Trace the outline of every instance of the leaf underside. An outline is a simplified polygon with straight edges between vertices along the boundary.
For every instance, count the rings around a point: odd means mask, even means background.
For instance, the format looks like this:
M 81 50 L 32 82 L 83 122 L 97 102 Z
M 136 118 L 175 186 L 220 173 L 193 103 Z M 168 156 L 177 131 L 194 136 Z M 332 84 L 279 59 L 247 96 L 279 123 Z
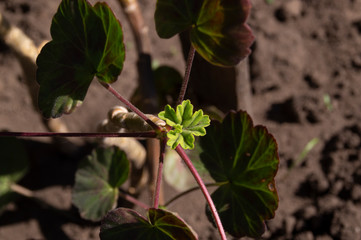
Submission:
M 150 208 L 147 213 L 147 218 L 142 217 L 139 213 L 131 209 L 123 208 L 118 208 L 108 213 L 102 222 L 100 233 L 101 240 L 116 240 L 121 239 L 144 240 L 155 240 L 153 239 L 161 240 L 170 240 L 174 239 L 181 240 L 194 240 L 199 238 L 197 236 L 193 231 L 182 219 L 175 214 L 165 210 L 160 209 Z
M 250 54 L 250 47 L 254 40 L 252 32 L 246 22 L 250 12 L 251 5 L 249 0 L 204 0 L 200 1 L 188 0 L 158 0 L 156 5 L 155 20 L 157 33 L 162 38 L 169 38 L 177 34 L 186 30 L 190 30 L 190 39 L 192 44 L 200 55 L 212 64 L 220 66 L 233 66 L 239 63 L 243 59 Z
M 52 20 L 51 31 L 52 40 L 44 46 L 37 59 L 37 80 L 40 85 L 38 104 L 43 115 L 47 118 L 51 117 L 55 118 L 60 116 L 64 113 L 70 113 L 83 102 L 90 84 L 96 75 L 101 82 L 111 83 L 114 82 L 122 71 L 125 53 L 123 41 L 123 34 L 120 24 L 108 6 L 104 3 L 98 3 L 93 7 L 85 0 L 63 0 Z
M 217 122 L 213 122 L 209 128 L 206 136 L 200 139 L 200 143 L 203 150 L 200 156 L 202 161 L 212 177 L 217 182 L 221 184 L 212 195 L 213 200 L 219 213 L 222 222 L 226 231 L 235 237 L 240 237 L 247 236 L 256 238 L 261 236 L 265 232 L 264 220 L 273 218 L 278 205 L 278 196 L 276 191 L 274 178 L 278 168 L 279 161 L 276 142 L 272 135 L 268 133 L 267 128 L 260 126 L 254 126 L 251 119 L 246 112 L 240 111 L 238 112 L 230 112 L 225 118 L 222 123 Z M 207 215 L 210 221 L 212 221 L 211 214 L 207 206 Z
M 74 205 L 78 207 L 83 218 L 94 221 L 98 221 L 107 214 L 106 213 L 115 207 L 118 196 L 118 189 L 127 179 L 129 172 L 129 163 L 124 152 L 117 147 L 106 148 L 98 148 L 92 152 L 93 153 L 81 162 L 76 173 L 72 200 Z

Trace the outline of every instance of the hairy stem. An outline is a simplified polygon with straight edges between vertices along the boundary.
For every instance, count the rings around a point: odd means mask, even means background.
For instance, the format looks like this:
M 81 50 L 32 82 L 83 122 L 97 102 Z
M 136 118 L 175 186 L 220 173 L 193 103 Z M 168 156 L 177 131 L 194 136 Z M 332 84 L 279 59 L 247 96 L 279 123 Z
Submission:
M 160 153 L 159 160 L 158 171 L 156 180 L 156 184 L 154 194 L 153 208 L 158 208 L 159 204 L 159 199 L 161 186 L 163 170 L 163 166 L 165 151 L 166 143 L 166 139 L 162 139 L 160 142 Z
M 120 188 L 119 195 L 119 196 L 126 200 L 127 201 L 142 208 L 147 210 L 148 209 L 151 207 L 149 206 L 141 201 L 140 201 L 132 196 L 128 193 L 121 189 Z
M 156 132 L 140 132 L 118 133 L 80 133 L 76 132 L 70 133 L 64 133 L 44 132 L 0 132 L 0 137 L 89 137 L 97 138 L 112 137 L 125 137 L 146 138 L 156 138 L 157 136 Z
M 177 105 L 181 104 L 184 99 L 185 94 L 187 89 L 188 84 L 191 70 L 195 53 L 195 50 L 193 46 L 191 44 L 189 51 L 187 60 L 186 64 L 186 68 L 184 77 L 182 85 L 178 99 L 177 104 Z
M 156 131 L 161 131 L 162 129 L 152 121 L 142 112 L 139 109 L 126 99 L 121 96 L 110 84 L 104 83 L 99 81 L 103 87 L 107 89 L 110 92 L 118 99 L 134 112 L 138 115 L 145 121 Z
M 194 177 L 200 188 L 209 206 L 216 224 L 222 240 L 227 240 L 226 235 L 221 221 L 216 208 L 212 199 L 204 183 L 199 174 L 196 170 L 193 164 L 180 145 L 178 145 L 175 150 L 180 156 L 182 158 Z

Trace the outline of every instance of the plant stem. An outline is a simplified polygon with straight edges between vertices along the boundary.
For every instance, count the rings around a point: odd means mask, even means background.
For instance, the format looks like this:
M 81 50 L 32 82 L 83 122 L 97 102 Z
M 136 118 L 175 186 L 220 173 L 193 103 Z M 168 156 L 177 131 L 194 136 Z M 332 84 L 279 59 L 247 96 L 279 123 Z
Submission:
M 10 188 L 12 191 L 29 198 L 34 198 L 35 196 L 34 192 L 17 184 L 12 184 Z
M 134 204 L 135 205 L 136 205 L 143 208 L 143 209 L 147 209 L 146 210 L 150 208 L 151 207 L 146 204 L 140 201 L 132 196 L 128 193 L 121 189 L 120 189 L 119 193 L 120 197 L 121 197 L 127 201 Z
M 142 112 L 139 109 L 126 99 L 124 98 L 109 84 L 102 82 L 99 81 L 101 85 L 109 91 L 118 99 L 122 102 L 134 112 L 138 115 L 145 121 L 156 131 L 162 131 L 162 129 L 152 121 Z
M 216 208 L 212 199 L 202 179 L 189 158 L 181 147 L 182 146 L 178 145 L 175 150 L 180 156 L 182 158 L 194 177 L 199 186 L 200 187 L 202 192 L 205 197 L 208 204 L 212 213 L 213 217 L 219 232 L 222 240 L 227 240 L 225 232 L 221 221 Z
M 177 105 L 181 104 L 184 99 L 185 94 L 187 89 L 188 84 L 191 70 L 195 53 L 195 50 L 191 43 L 190 47 L 186 64 L 186 68 L 184 77 L 182 85 L 178 99 L 177 104 Z
M 165 152 L 166 142 L 167 141 L 166 139 L 162 139 L 160 142 L 160 153 L 159 160 L 158 171 L 156 180 L 156 184 L 154 194 L 154 199 L 153 206 L 154 208 L 158 208 L 159 204 L 159 199 L 161 186 L 163 170 L 163 164 Z
M 157 136 L 156 132 L 140 132 L 118 133 L 81 133 L 77 132 L 69 133 L 64 133 L 44 132 L 0 132 L 0 137 L 91 137 L 95 138 L 114 137 L 125 137 L 146 138 L 156 138 Z
M 164 205 L 166 207 L 176 200 L 194 191 L 196 191 L 202 189 L 198 186 L 191 188 L 176 195 L 166 202 Z M 206 183 L 205 186 L 208 187 L 213 187 L 218 186 L 221 184 L 217 183 Z

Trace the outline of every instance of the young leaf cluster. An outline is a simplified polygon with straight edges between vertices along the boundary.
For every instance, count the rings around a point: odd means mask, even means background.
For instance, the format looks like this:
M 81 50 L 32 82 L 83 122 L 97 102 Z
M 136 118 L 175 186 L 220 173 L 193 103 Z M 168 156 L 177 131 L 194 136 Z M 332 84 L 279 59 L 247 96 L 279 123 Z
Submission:
M 199 110 L 193 113 L 193 106 L 188 99 L 182 102 L 182 104 L 177 106 L 176 111 L 169 105 L 166 106 L 164 111 L 160 112 L 158 116 L 162 119 L 165 120 L 168 125 L 173 128 L 167 134 L 168 140 L 167 145 L 174 149 L 180 144 L 184 149 L 193 149 L 195 140 L 194 136 L 204 136 L 206 133 L 205 127 L 210 126 L 210 120 L 207 115 L 203 115 L 203 111 Z

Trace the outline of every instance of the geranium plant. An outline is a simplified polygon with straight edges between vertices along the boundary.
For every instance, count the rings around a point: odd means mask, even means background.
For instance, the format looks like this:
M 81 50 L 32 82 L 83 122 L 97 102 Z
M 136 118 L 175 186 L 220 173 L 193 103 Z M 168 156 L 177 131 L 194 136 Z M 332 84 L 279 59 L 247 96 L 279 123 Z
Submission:
M 114 146 L 106 148 L 98 147 L 85 159 L 80 163 L 76 176 L 73 194 L 73 204 L 79 208 L 82 218 L 101 222 L 100 238 L 104 240 L 113 239 L 191 239 L 198 239 L 197 235 L 181 217 L 159 205 L 159 198 L 165 150 L 167 146 L 175 150 L 184 161 L 197 182 L 207 201 L 206 212 L 208 218 L 218 229 L 221 239 L 226 239 L 226 232 L 234 237 L 260 237 L 266 229 L 264 221 L 273 217 L 278 206 L 278 198 L 274 180 L 278 167 L 278 155 L 276 141 L 264 126 L 254 126 L 250 116 L 244 111 L 230 111 L 222 121 L 213 121 L 201 110 L 194 111 L 190 100 L 184 100 L 193 59 L 195 52 L 214 65 L 228 67 L 236 65 L 250 53 L 250 47 L 254 39 L 251 29 L 246 23 L 251 7 L 249 0 L 158 0 L 156 4 L 155 19 L 157 33 L 162 38 L 169 38 L 188 30 L 191 43 L 183 81 L 176 106 L 167 105 L 157 116 L 147 115 L 118 93 L 111 85 L 118 77 L 122 70 L 125 57 L 122 27 L 106 3 L 97 3 L 93 6 L 85 0 L 62 0 L 58 9 L 52 20 L 51 31 L 52 40 L 43 47 L 37 59 L 37 81 L 40 86 L 38 105 L 44 118 L 57 118 L 66 113 L 72 113 L 84 100 L 90 83 L 95 79 L 135 114 L 119 114 L 108 117 L 112 126 L 123 131 L 88 133 L 1 133 L 2 136 L 128 137 L 135 138 L 151 138 L 159 140 L 160 148 L 159 167 L 155 185 L 154 200 L 151 207 L 138 201 L 133 201 L 148 209 L 146 216 L 142 216 L 134 210 L 115 206 L 120 195 L 119 190 L 129 176 L 130 166 L 125 152 Z M 200 159 L 218 188 L 210 195 L 204 183 L 184 149 L 194 149 L 196 137 L 199 137 Z M 0 167 L 0 191 L 3 196 L 12 192 L 11 185 L 25 174 L 21 169 L 13 171 L 6 165 Z M 18 156 L 4 156 L 15 161 Z M 134 123 L 137 127 L 128 131 Z

